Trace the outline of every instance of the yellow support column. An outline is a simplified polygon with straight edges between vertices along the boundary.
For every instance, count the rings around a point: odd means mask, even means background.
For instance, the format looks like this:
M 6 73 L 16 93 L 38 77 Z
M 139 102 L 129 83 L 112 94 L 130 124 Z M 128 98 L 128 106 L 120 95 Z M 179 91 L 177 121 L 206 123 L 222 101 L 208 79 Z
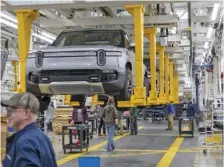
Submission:
M 11 62 L 13 63 L 12 64 L 14 69 L 14 75 L 15 73 L 14 80 L 14 86 L 13 91 L 15 92 L 19 92 L 19 83 L 18 85 L 19 81 L 19 61 L 15 60 Z
M 143 5 L 132 5 L 128 6 L 125 6 L 125 7 L 130 14 L 134 17 L 134 24 L 135 42 L 135 68 L 136 86 L 134 89 L 134 94 L 131 98 L 132 103 L 133 103 L 140 106 L 145 106 L 146 104 L 146 99 L 145 101 L 146 95 L 146 89 L 147 88 L 143 87 L 143 74 L 144 76 L 143 67 L 143 31 L 144 19 L 143 21 L 144 13 L 144 9 Z
M 150 67 L 151 83 L 151 88 L 150 95 L 147 100 L 147 104 L 150 105 L 157 104 L 157 100 L 156 87 L 156 29 L 155 27 L 151 27 L 149 28 L 145 28 L 144 31 L 145 36 L 149 39 L 150 43 L 149 44 L 150 60 Z
M 95 105 L 104 105 L 104 102 L 103 101 L 99 101 L 98 95 L 94 95 L 93 97 L 92 95 L 92 104 Z
M 71 95 L 65 95 L 64 98 L 64 105 L 70 105 L 70 103 Z
M 165 54 L 165 100 L 167 104 L 169 101 L 169 58 L 168 54 Z
M 39 15 L 39 11 L 37 10 L 17 10 L 16 13 L 18 21 L 18 40 L 20 63 L 20 90 L 21 92 L 25 92 L 26 90 L 26 77 L 25 73 L 26 71 L 26 67 L 27 55 L 29 50 L 30 44 L 30 39 L 32 23 Z
M 174 68 L 173 62 L 171 59 L 169 62 L 169 72 L 170 82 L 169 86 L 170 84 L 169 100 L 170 102 L 174 102 L 174 72 L 173 74 Z
M 157 45 L 157 48 L 156 48 L 159 54 L 159 65 L 160 69 L 159 80 L 159 104 L 165 104 L 165 100 L 164 87 L 164 55 L 165 47 L 161 46 L 162 45 Z
M 176 104 L 180 103 L 179 102 L 179 76 L 177 71 L 175 71 L 174 74 L 175 89 L 174 102 Z

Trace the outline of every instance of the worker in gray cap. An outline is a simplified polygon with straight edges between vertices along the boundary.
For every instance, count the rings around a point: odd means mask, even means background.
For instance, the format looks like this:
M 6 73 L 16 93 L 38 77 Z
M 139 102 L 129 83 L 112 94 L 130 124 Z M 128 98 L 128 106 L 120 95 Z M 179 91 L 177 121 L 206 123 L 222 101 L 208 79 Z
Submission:
M 17 93 L 8 100 L 2 100 L 1 105 L 7 107 L 7 120 L 8 126 L 13 128 L 17 131 L 13 135 L 8 138 L 7 137 L 6 156 L 3 162 L 3 167 L 25 167 L 29 166 L 44 167 L 55 167 L 57 166 L 56 162 L 55 153 L 52 146 L 51 142 L 48 137 L 44 134 L 42 130 L 36 126 L 37 113 L 39 110 L 39 101 L 35 96 L 30 93 Z

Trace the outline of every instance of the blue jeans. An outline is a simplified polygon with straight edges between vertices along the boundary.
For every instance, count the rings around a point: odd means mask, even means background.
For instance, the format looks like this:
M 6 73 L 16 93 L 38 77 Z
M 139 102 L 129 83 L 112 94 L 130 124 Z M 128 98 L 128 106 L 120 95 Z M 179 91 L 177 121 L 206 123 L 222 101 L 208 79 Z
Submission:
M 108 133 L 108 139 L 107 146 L 106 147 L 107 151 L 113 151 L 115 149 L 115 145 L 113 140 L 115 131 L 115 125 L 106 125 L 107 135 Z

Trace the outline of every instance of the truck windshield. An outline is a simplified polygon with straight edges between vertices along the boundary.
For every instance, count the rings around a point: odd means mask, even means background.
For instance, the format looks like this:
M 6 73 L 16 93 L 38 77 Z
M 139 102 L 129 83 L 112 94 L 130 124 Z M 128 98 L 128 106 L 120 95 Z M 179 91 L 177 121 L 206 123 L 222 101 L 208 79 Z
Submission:
M 91 30 L 87 31 L 80 31 L 66 32 L 62 32 L 57 38 L 52 45 L 55 46 L 66 46 L 85 45 L 111 45 L 115 46 L 122 47 L 123 40 L 122 35 L 122 31 L 117 30 L 109 31 L 103 30 L 105 31 L 97 30 Z

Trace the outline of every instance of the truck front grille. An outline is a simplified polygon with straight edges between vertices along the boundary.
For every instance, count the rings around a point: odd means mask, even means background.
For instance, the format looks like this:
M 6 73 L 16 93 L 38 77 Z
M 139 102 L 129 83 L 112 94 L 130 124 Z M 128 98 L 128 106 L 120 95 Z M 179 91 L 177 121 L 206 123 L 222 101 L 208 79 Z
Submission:
M 91 70 L 85 69 L 87 70 L 80 69 L 82 70 L 45 70 L 40 72 L 40 75 L 47 76 L 78 76 L 89 75 L 96 74 L 100 72 L 100 70 Z

